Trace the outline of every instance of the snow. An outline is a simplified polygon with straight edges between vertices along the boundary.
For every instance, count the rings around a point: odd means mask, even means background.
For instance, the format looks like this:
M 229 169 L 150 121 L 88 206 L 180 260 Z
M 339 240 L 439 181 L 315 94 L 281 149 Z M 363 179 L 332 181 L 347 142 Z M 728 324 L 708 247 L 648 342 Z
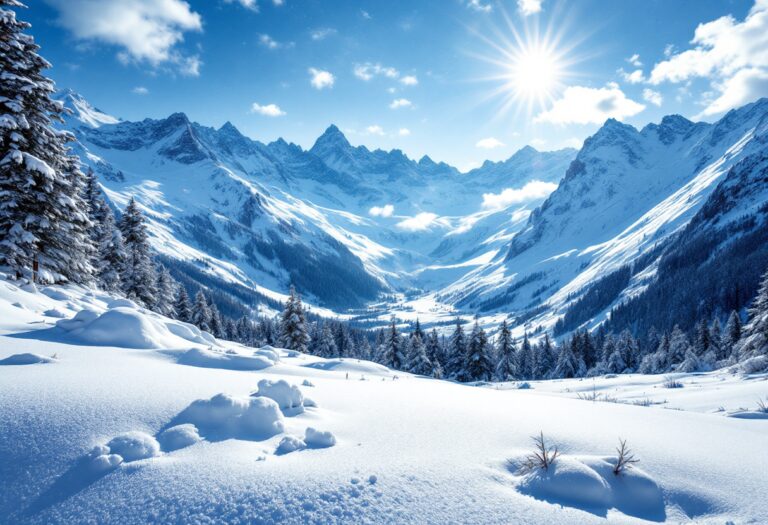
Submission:
M 186 365 L 207 368 L 217 368 L 233 370 L 261 370 L 274 365 L 276 361 L 262 355 L 242 355 L 234 351 L 228 352 L 224 352 L 198 348 L 192 348 L 183 353 L 178 356 L 178 363 Z
M 109 441 L 105 446 L 109 449 L 109 453 L 119 455 L 125 461 L 135 461 L 150 458 L 160 455 L 160 446 L 155 438 L 145 433 L 138 431 L 132 431 L 117 436 Z
M 196 400 L 173 420 L 177 423 L 192 423 L 209 439 L 226 439 L 233 438 L 261 440 L 282 432 L 284 428 L 283 415 L 278 404 L 271 399 L 260 397 L 253 398 L 236 396 L 220 393 L 207 400 Z
M 258 384 L 258 391 L 252 394 L 255 397 L 266 397 L 276 402 L 281 410 L 290 409 L 296 409 L 303 410 L 304 402 L 303 394 L 297 386 L 293 385 L 282 379 L 275 381 L 268 379 L 261 379 Z
M 51 307 L 74 314 L 85 309 L 95 323 L 105 312 L 133 311 L 120 319 L 164 325 L 172 321 L 124 304 L 108 310 L 111 297 L 74 286 L 58 287 L 66 299 L 54 300 L 40 291 L 28 292 L 5 281 L 0 287 L 0 359 L 24 353 L 59 357 L 51 366 L 0 367 L 0 517 L 7 523 L 204 523 L 208 522 L 319 523 L 563 523 L 586 524 L 667 522 L 724 523 L 768 523 L 764 477 L 768 464 L 764 451 L 767 420 L 728 417 L 739 410 L 757 412 L 757 400 L 768 396 L 768 374 L 744 374 L 739 370 L 673 375 L 685 388 L 664 389 L 665 376 L 623 375 L 580 380 L 532 381 L 529 389 L 518 389 L 516 383 L 469 386 L 393 372 L 372 363 L 350 359 L 327 360 L 277 348 L 256 350 L 222 340 L 213 347 L 188 341 L 159 348 L 138 348 L 110 343 L 84 345 L 42 313 Z M 176 358 L 194 348 L 217 354 L 276 356 L 271 366 L 256 370 L 181 365 Z M 523 476 L 507 463 L 532 451 L 530 436 L 542 433 L 562 451 L 551 472 Z M 266 380 L 284 394 L 309 388 L 320 407 L 298 413 L 268 397 L 251 395 Z M 617 477 L 611 471 L 617 439 L 625 439 L 641 462 Z M 578 398 L 593 392 L 605 395 L 605 403 Z
M 33 353 L 22 353 L 20 354 L 15 354 L 0 360 L 0 366 L 23 365 L 42 364 L 55 362 L 56 360 L 52 358 L 43 356 Z
M 181 424 L 170 427 L 163 431 L 158 436 L 158 440 L 164 451 L 173 451 L 190 446 L 202 440 L 196 427 L 192 424 Z
M 321 431 L 309 426 L 306 430 L 304 441 L 309 447 L 316 448 L 324 448 L 334 446 L 336 443 L 336 438 L 332 432 L 328 431 Z

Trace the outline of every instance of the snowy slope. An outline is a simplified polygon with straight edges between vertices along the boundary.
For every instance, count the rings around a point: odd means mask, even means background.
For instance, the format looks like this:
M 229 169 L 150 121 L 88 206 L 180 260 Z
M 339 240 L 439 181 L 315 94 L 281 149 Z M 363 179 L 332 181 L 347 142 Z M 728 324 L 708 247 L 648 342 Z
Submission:
M 476 308 L 503 309 L 509 312 L 538 311 L 529 327 L 552 327 L 559 313 L 597 280 L 639 259 L 686 226 L 731 168 L 745 157 L 765 150 L 768 121 L 768 98 L 729 113 L 716 124 L 693 123 L 679 116 L 665 117 L 659 125 L 649 125 L 639 131 L 627 125 L 611 120 L 585 143 L 557 190 L 531 216 L 526 226 L 512 240 L 507 251 L 440 292 L 441 300 Z M 765 194 L 759 192 L 754 194 L 759 204 L 764 202 Z M 653 277 L 647 273 L 637 278 L 646 279 Z
M 103 294 L 72 286 L 21 289 L 4 279 L 0 283 L 0 455 L 0 514 L 4 523 L 357 523 L 751 523 L 768 522 L 763 486 L 768 457 L 763 453 L 767 420 L 737 417 L 767 395 L 765 376 L 742 377 L 725 371 L 678 377 L 684 388 L 663 389 L 661 377 L 632 375 L 581 380 L 534 382 L 528 390 L 513 384 L 470 386 L 395 373 L 379 365 L 355 360 L 326 360 L 273 348 L 251 349 L 225 341 L 198 340 L 206 335 Z M 563 452 L 549 473 L 521 474 L 514 465 L 533 448 L 529 437 L 541 431 Z M 619 437 L 626 439 L 641 463 L 617 478 L 610 471 Z M 577 393 L 608 393 L 612 403 L 578 399 Z M 6 359 L 23 354 L 38 355 L 39 359 Z M 147 336 L 148 345 L 134 339 L 136 332 Z M 750 454 L 734 454 L 734 444 Z
M 416 163 L 397 150 L 388 152 L 352 146 L 336 126 L 329 127 L 309 152 L 282 139 L 266 145 L 245 137 L 229 122 L 217 130 L 191 122 L 180 112 L 165 119 L 124 122 L 113 121 L 69 91 L 61 97 L 73 112 L 67 123 L 78 137 L 77 152 L 98 173 L 112 203 L 120 209 L 134 195 L 150 217 L 155 248 L 165 256 L 190 262 L 221 279 L 280 292 L 292 282 L 311 300 L 339 309 L 370 302 L 380 291 L 447 284 L 497 253 L 531 210 L 543 201 L 575 154 L 573 150 L 544 153 L 526 147 L 504 163 L 492 163 L 466 174 L 425 157 Z M 539 180 L 539 192 L 486 206 L 487 197 L 514 190 Z M 464 272 L 450 271 L 435 280 L 431 266 L 464 267 Z M 391 209 L 388 213 L 372 213 L 374 207 Z

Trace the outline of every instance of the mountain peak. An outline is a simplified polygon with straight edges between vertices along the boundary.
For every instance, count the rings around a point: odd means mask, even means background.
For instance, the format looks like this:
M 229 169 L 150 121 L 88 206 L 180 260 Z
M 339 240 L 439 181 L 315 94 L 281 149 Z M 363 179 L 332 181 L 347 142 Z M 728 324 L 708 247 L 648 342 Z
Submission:
M 57 92 L 55 99 L 59 100 L 64 106 L 72 112 L 68 119 L 78 121 L 82 124 L 92 128 L 97 128 L 102 125 L 119 123 L 120 119 L 105 113 L 92 105 L 80 94 L 70 88 L 65 88 Z
M 350 145 L 342 131 L 335 125 L 331 124 L 325 131 L 316 141 L 310 151 L 315 152 L 322 149 L 337 148 L 348 148 Z

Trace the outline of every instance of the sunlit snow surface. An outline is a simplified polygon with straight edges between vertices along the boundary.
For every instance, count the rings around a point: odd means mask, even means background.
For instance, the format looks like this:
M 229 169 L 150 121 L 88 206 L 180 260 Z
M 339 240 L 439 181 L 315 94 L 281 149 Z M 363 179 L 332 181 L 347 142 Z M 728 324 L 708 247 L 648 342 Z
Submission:
M 683 388 L 664 388 L 665 376 L 625 376 L 516 384 L 461 385 L 393 372 L 377 364 L 347 359 L 327 360 L 274 348 L 252 349 L 224 341 L 195 342 L 200 335 L 178 323 L 78 287 L 19 288 L 4 279 L 0 282 L 0 360 L 23 353 L 43 357 L 0 364 L 0 522 L 9 523 L 635 523 L 647 522 L 767 523 L 765 489 L 767 420 L 729 417 L 756 409 L 756 401 L 768 395 L 766 377 L 743 377 L 724 371 L 698 375 L 676 375 Z M 121 312 L 109 341 L 96 344 L 55 325 L 85 309 L 92 324 L 112 310 Z M 541 431 L 564 454 L 551 471 L 522 476 L 514 463 L 532 450 L 531 436 Z M 622 478 L 609 471 L 619 437 L 625 439 L 641 462 Z M 121 322 L 127 321 L 149 339 L 126 337 Z

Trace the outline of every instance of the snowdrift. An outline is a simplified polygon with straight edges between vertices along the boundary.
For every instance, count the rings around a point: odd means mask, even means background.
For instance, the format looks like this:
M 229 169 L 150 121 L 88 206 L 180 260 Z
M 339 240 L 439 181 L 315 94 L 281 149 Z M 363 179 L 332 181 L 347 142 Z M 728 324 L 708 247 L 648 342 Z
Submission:
M 102 313 L 89 309 L 83 309 L 71 319 L 64 319 L 57 322 L 56 326 L 69 333 L 72 338 L 78 342 L 87 344 L 142 349 L 150 349 L 173 348 L 194 343 L 218 347 L 217 339 L 193 325 L 169 319 L 139 307 L 127 300 L 117 300 L 110 303 L 108 310 Z

